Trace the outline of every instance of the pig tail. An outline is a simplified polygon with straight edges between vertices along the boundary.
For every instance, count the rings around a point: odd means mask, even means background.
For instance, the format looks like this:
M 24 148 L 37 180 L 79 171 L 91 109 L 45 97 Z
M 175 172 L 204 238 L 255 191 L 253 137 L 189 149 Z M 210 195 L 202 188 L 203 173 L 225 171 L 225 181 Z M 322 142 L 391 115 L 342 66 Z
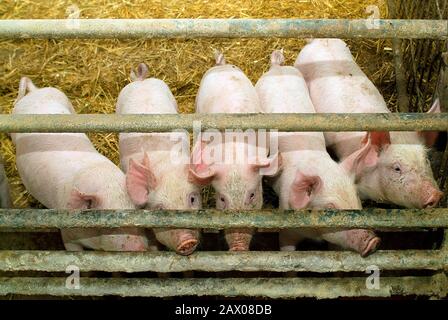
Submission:
M 28 77 L 22 77 L 19 84 L 18 96 L 17 97 L 15 103 L 17 102 L 25 96 L 26 94 L 27 88 L 29 92 L 36 90 L 37 88 Z
M 285 59 L 283 53 L 283 49 L 279 50 L 274 50 L 271 55 L 271 65 L 273 66 L 275 65 L 280 66 L 284 63 Z
M 140 63 L 137 68 L 137 71 L 131 70 L 130 77 L 132 81 L 141 81 L 145 79 L 147 75 L 148 71 L 148 66 L 144 63 Z
M 222 52 L 218 50 L 216 50 L 214 54 L 215 60 L 215 64 L 218 65 L 225 65 L 226 63 L 225 57 L 224 56 Z

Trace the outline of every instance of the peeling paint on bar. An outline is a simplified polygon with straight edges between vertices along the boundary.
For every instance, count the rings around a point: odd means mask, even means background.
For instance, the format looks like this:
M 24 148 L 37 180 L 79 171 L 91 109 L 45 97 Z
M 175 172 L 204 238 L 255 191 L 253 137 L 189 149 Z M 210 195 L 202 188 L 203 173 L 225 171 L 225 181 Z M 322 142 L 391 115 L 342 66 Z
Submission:
M 297 210 L 243 210 L 223 211 L 215 209 L 205 209 L 196 211 L 166 210 L 78 210 L 34 209 L 0 209 L 0 228 L 55 228 L 76 228 L 99 227 L 111 228 L 136 226 L 149 228 L 158 227 L 201 228 L 219 229 L 245 227 L 262 228 L 331 227 L 366 228 L 405 228 L 420 227 L 429 228 L 448 228 L 448 208 L 439 208 L 422 210 L 416 209 L 387 209 L 367 208 L 360 211 L 354 210 Z
M 291 271 L 304 272 L 346 272 L 355 271 L 364 272 L 369 265 L 376 265 L 381 270 L 448 270 L 448 253 L 440 250 L 414 250 L 392 251 L 379 251 L 363 259 L 358 253 L 335 251 L 256 252 L 197 252 L 189 256 L 182 256 L 172 252 L 98 252 L 92 251 L 76 252 L 54 251 L 21 251 L 0 251 L 0 271 L 30 271 L 65 272 L 68 265 L 76 265 L 83 272 L 95 271 L 116 272 L 181 272 L 190 270 L 212 272 L 237 271 L 262 271 L 285 272 Z
M 10 133 L 31 132 L 170 132 L 176 129 L 185 129 L 191 132 L 193 128 L 193 121 L 200 121 L 202 130 L 209 129 L 239 129 L 243 130 L 256 128 L 265 129 L 275 129 L 279 131 L 368 131 L 372 130 L 407 131 L 425 130 L 430 131 L 448 131 L 448 113 L 433 114 L 411 113 L 349 114 L 319 114 L 210 114 L 148 115 L 88 114 L 66 115 L 0 115 L 0 132 Z
M 330 278 L 197 278 L 188 279 L 124 278 L 80 278 L 80 289 L 66 288 L 66 278 L 34 278 L 28 277 L 0 278 L 0 295 L 14 294 L 29 295 L 76 296 L 101 296 L 112 295 L 126 297 L 214 296 L 223 296 L 232 297 L 241 296 L 279 298 L 310 297 L 333 299 L 340 297 L 382 297 L 420 295 L 442 298 L 447 296 L 448 283 L 446 275 L 442 273 L 433 276 L 415 277 L 382 277 L 379 289 L 366 289 L 366 277 Z
M 374 21 L 378 27 L 370 28 L 371 19 L 228 19 L 69 19 L 23 19 L 17 20 L 9 19 L 0 21 L 0 38 L 18 39 L 31 38 L 62 39 L 72 38 L 95 39 L 173 38 L 245 38 L 270 37 L 293 38 L 321 37 L 338 38 L 409 38 L 446 39 L 448 35 L 448 26 L 444 20 L 402 20 L 380 19 Z

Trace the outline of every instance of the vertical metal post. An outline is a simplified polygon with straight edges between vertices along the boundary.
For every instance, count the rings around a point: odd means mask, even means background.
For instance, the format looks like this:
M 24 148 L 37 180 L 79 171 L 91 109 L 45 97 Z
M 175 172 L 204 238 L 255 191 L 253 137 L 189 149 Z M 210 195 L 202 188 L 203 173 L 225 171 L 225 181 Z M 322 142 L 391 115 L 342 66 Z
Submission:
M 394 59 L 395 72 L 396 84 L 398 99 L 398 111 L 404 113 L 409 112 L 409 98 L 407 92 L 407 79 L 405 74 L 405 70 L 403 65 L 402 39 L 392 39 L 392 43 Z M 398 19 L 398 13 L 395 0 L 389 0 L 388 3 L 391 18 Z
M 436 92 L 440 102 L 441 112 L 448 112 L 448 42 L 446 52 L 443 52 L 441 56 L 441 67 L 439 76 L 439 80 Z M 446 187 L 448 172 L 448 140 L 444 153 L 442 157 L 441 163 L 438 175 L 439 179 L 439 184 L 440 188 L 444 191 L 445 196 L 445 200 L 448 200 L 447 192 Z M 448 131 L 447 134 L 448 137 Z

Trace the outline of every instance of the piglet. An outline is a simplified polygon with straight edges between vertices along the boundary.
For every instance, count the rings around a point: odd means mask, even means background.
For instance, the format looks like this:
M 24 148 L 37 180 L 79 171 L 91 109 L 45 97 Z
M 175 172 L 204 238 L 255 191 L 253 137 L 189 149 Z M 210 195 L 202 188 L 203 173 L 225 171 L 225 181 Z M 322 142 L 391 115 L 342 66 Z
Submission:
M 273 188 L 279 197 L 279 205 L 281 209 L 361 209 L 361 203 L 358 197 L 354 181 L 353 167 L 347 161 L 339 164 L 334 161 L 327 152 L 323 132 L 281 132 L 273 138 L 277 138 L 279 150 L 282 154 L 283 164 L 282 172 L 276 177 L 271 180 Z M 283 53 L 277 49 L 271 56 L 271 67 L 258 81 L 255 87 L 259 95 L 263 110 L 267 113 L 315 113 L 314 107 L 309 96 L 308 89 L 301 73 L 295 68 L 291 66 L 282 66 L 284 59 Z M 301 228 L 282 230 L 280 234 L 280 245 L 282 251 L 293 251 L 298 241 L 306 237 L 316 239 L 322 239 L 346 249 L 354 250 L 364 256 L 376 251 L 380 241 L 373 231 L 361 229 L 346 230 Z
M 362 199 L 370 199 L 380 202 L 392 203 L 409 208 L 430 208 L 437 205 L 442 195 L 434 179 L 427 156 L 427 147 L 435 143 L 437 132 L 325 132 L 327 146 L 332 149 L 340 160 L 348 161 L 353 158 L 364 149 L 368 155 L 356 164 L 356 181 L 358 190 Z M 311 98 L 317 112 L 326 113 L 390 113 L 381 94 L 356 63 L 347 45 L 341 39 L 315 39 L 305 46 L 296 59 L 295 65 L 303 74 L 308 85 Z M 440 105 L 437 99 L 428 113 L 440 113 Z
M 11 202 L 9 186 L 8 181 L 2 161 L 1 157 L 0 159 L 0 208 L 8 208 L 12 207 L 12 203 Z
M 205 132 L 198 140 L 193 151 L 192 162 L 190 169 L 191 180 L 200 185 L 211 184 L 216 192 L 216 207 L 221 210 L 230 209 L 260 209 L 263 203 L 262 188 L 262 175 L 275 175 L 281 165 L 281 158 L 278 154 L 268 157 L 268 150 L 266 144 L 257 144 L 260 140 L 254 139 L 255 132 L 236 132 L 227 131 L 226 133 L 208 132 L 210 135 L 209 139 L 204 138 Z M 258 96 L 252 83 L 240 69 L 233 65 L 227 64 L 222 53 L 216 53 L 216 65 L 207 71 L 202 79 L 196 101 L 196 113 L 258 113 L 262 112 Z M 251 228 L 234 228 L 225 230 L 225 237 L 231 251 L 248 251 L 253 232 Z
M 127 187 L 130 197 L 137 206 L 152 209 L 183 210 L 189 209 L 193 210 L 200 209 L 202 205 L 199 187 L 189 181 L 189 165 L 190 161 L 189 146 L 189 138 L 187 133 L 172 132 L 174 133 L 119 133 L 119 144 L 121 165 L 126 174 Z M 177 114 L 177 104 L 168 86 L 161 80 L 154 78 L 145 79 L 149 68 L 143 63 L 138 66 L 137 73 L 131 72 L 132 82 L 122 89 L 117 101 L 116 112 L 122 114 Z M 154 232 L 157 240 L 170 249 L 184 255 L 192 254 L 199 243 L 199 230 L 163 228 L 155 228 Z
M 79 133 L 12 133 L 11 137 L 16 147 L 16 162 L 19 174 L 28 192 L 47 208 L 62 209 L 134 209 L 135 207 L 127 193 L 124 173 L 107 158 L 98 153 L 86 135 Z M 61 230 L 63 241 L 67 250 L 78 251 L 87 248 L 96 250 L 115 251 L 144 251 L 148 249 L 149 245 L 144 229 L 130 228 L 92 228 L 87 229 L 75 228 Z M 59 90 L 51 87 L 37 88 L 28 78 L 23 77 L 20 82 L 19 93 L 12 114 L 74 114 L 75 112 L 68 98 Z

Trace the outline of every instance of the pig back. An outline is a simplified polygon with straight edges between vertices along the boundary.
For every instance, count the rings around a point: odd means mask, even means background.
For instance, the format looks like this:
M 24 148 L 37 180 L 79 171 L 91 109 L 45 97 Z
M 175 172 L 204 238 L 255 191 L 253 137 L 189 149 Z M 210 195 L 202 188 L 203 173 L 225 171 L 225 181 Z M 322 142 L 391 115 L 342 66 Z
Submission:
M 177 103 L 167 84 L 161 80 L 155 78 L 151 78 L 141 81 L 134 81 L 122 89 L 117 100 L 116 113 L 121 114 L 174 114 L 178 113 Z
M 135 81 L 126 86 L 120 93 L 117 103 L 116 112 L 123 114 L 178 114 L 176 101 L 168 86 L 162 80 L 152 78 L 141 81 Z M 122 169 L 126 172 L 131 158 L 137 161 L 142 161 L 145 151 L 151 156 L 151 153 L 159 151 L 165 151 L 169 152 L 174 148 L 182 149 L 187 157 L 189 153 L 189 139 L 188 134 L 177 132 L 171 133 L 119 133 L 119 140 L 120 160 Z
M 63 92 L 55 88 L 49 87 L 44 88 L 35 89 L 16 102 L 12 112 L 14 114 L 60 114 L 75 113 L 71 102 Z
M 138 162 L 142 161 L 145 153 L 148 154 L 151 163 L 156 162 L 161 162 L 160 158 L 164 160 L 161 166 L 167 167 L 178 164 L 189 164 L 190 154 L 190 143 L 188 134 L 181 132 L 174 132 L 170 133 L 121 133 L 119 140 L 120 161 L 122 170 L 127 173 L 129 165 L 129 160 L 132 159 Z
M 386 103 L 378 90 L 356 63 L 347 46 L 341 39 L 317 39 L 308 44 L 300 53 L 296 61 L 295 65 L 303 74 L 307 83 L 313 104 L 317 112 L 322 113 L 389 113 Z M 343 158 L 359 148 L 365 132 L 324 132 L 327 145 L 333 149 L 339 158 Z
M 258 96 L 252 83 L 242 71 L 235 66 L 229 64 L 212 67 L 202 78 L 198 94 L 196 98 L 196 112 L 201 113 L 258 113 L 262 112 Z
M 49 208 L 60 207 L 64 207 L 66 202 L 64 194 L 71 188 L 73 177 L 79 172 L 95 163 L 103 163 L 108 160 L 97 152 L 90 141 L 85 134 L 69 133 L 35 133 L 31 134 L 24 134 L 16 139 L 16 163 L 21 178 L 28 192 L 40 202 Z
M 328 39 L 323 40 L 315 40 L 301 51 L 295 63 L 304 76 L 310 92 L 311 99 L 317 112 L 324 113 L 380 113 L 389 112 L 385 102 L 382 96 L 378 90 L 356 63 L 348 48 L 343 41 L 336 39 Z
M 70 101 L 63 92 L 55 88 L 48 87 L 46 88 L 36 89 L 26 95 L 16 102 L 12 111 L 12 114 L 73 114 L 75 111 Z M 11 133 L 11 137 L 13 142 L 19 137 L 29 135 L 20 133 L 19 134 Z
M 271 69 L 260 78 L 255 87 L 259 96 L 263 112 L 268 113 L 316 113 L 309 95 L 307 86 L 304 79 L 299 70 L 293 67 L 287 66 L 272 66 Z M 326 151 L 323 132 L 281 132 L 279 133 L 271 133 L 270 136 L 278 141 L 278 150 L 283 153 L 296 151 L 315 150 Z

